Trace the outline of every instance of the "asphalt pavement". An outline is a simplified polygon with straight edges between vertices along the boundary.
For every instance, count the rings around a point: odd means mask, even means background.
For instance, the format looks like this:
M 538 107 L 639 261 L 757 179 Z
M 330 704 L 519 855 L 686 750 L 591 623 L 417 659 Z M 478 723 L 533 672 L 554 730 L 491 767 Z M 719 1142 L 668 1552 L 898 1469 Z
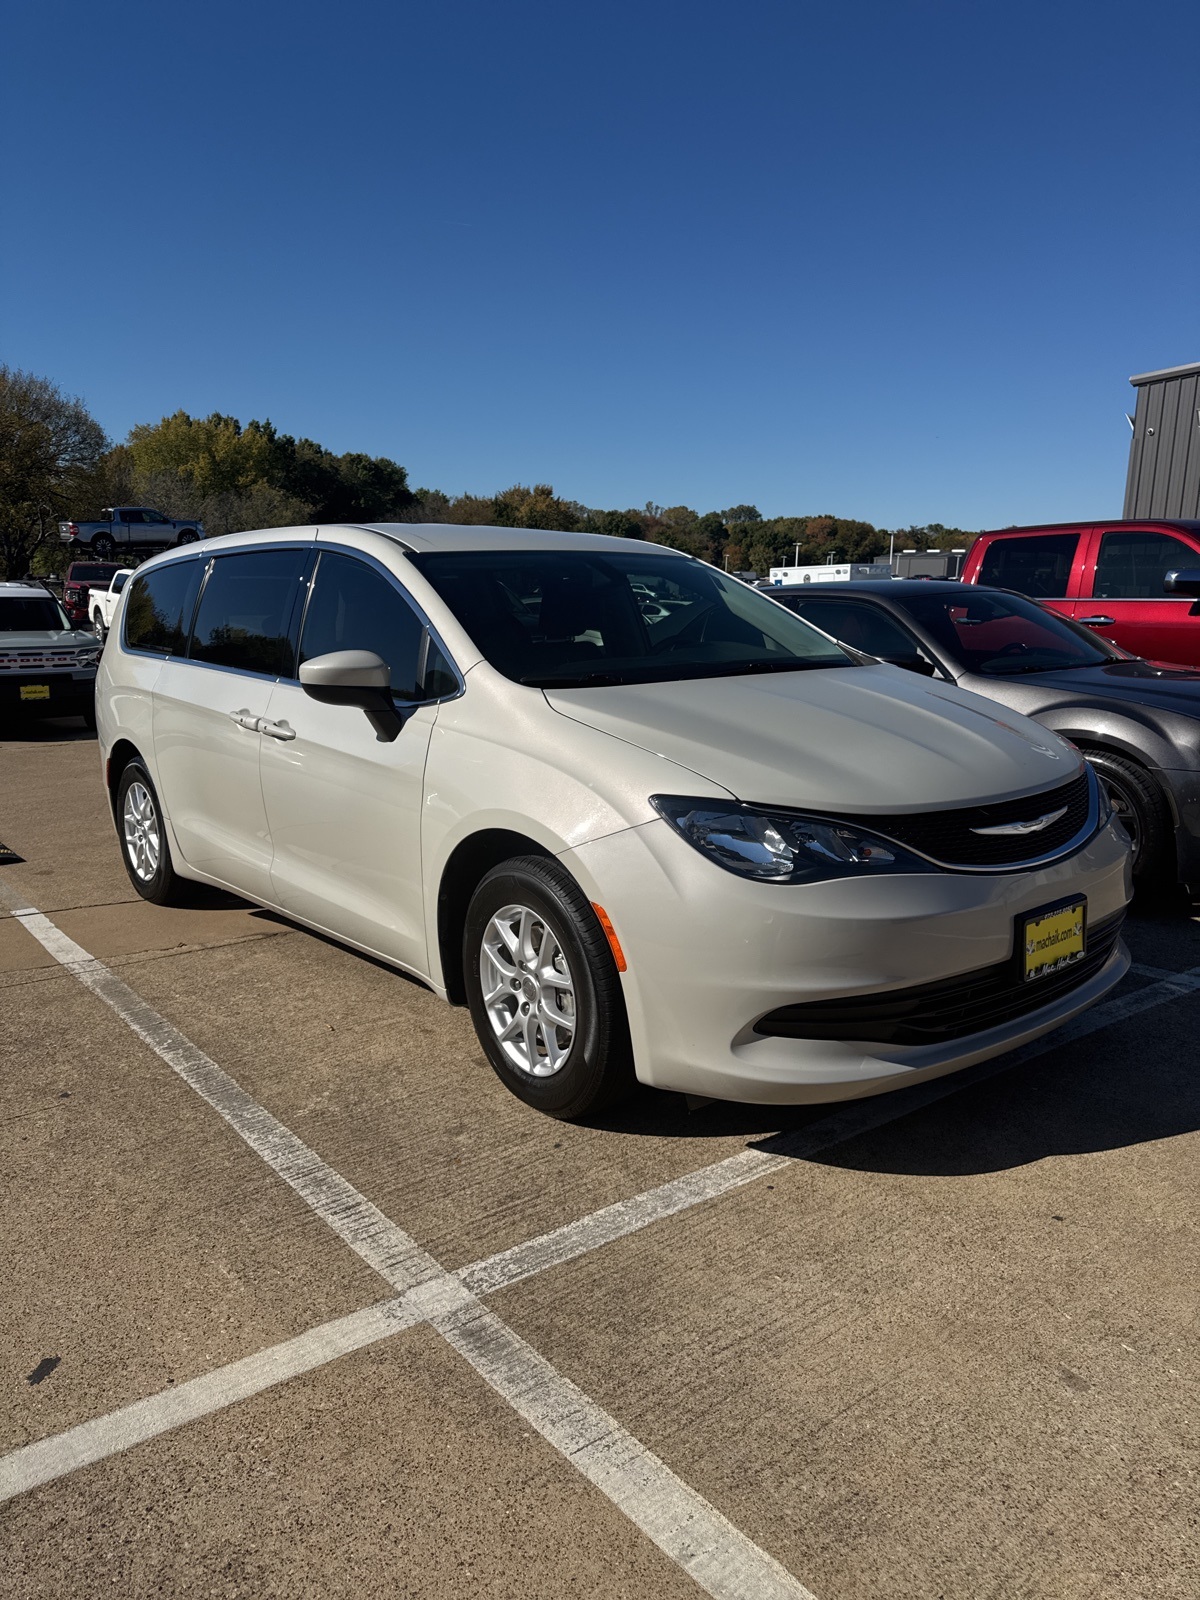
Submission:
M 798 1600 L 1194 1599 L 1200 1588 L 1197 1452 L 1200 919 L 1183 901 L 1136 910 L 1127 928 L 1135 968 L 1116 995 L 1059 1035 L 965 1075 L 847 1107 L 745 1108 L 647 1091 L 589 1127 L 543 1119 L 507 1094 L 484 1061 L 467 1017 L 410 980 L 234 898 L 199 887 L 180 910 L 141 903 L 122 869 L 93 739 L 64 721 L 0 742 L 0 840 L 16 856 L 0 866 L 0 1233 L 0 1592 L 14 1600 L 64 1596 L 791 1596 Z

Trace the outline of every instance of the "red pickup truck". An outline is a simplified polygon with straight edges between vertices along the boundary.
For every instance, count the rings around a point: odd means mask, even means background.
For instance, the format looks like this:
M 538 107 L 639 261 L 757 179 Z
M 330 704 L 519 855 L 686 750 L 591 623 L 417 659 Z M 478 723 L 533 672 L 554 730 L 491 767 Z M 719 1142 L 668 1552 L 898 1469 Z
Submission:
M 1002 529 L 981 534 L 970 549 L 962 573 L 962 580 L 1014 590 L 1043 602 L 1137 656 L 1200 668 L 1200 605 L 1192 590 L 1165 592 L 1163 583 L 1169 571 L 1200 570 L 1200 520 L 1120 521 L 1112 520 Z
M 92 589 L 107 590 L 114 575 L 121 570 L 121 564 L 116 562 L 79 561 L 71 563 L 64 577 L 62 603 L 73 626 L 86 629 L 91 624 L 90 605 L 90 594 Z

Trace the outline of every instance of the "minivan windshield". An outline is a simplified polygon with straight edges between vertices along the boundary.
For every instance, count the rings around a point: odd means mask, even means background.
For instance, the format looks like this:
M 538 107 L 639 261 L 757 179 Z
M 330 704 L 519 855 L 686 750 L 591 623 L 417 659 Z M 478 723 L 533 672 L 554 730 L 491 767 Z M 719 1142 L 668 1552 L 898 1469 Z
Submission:
M 408 557 L 445 602 L 489 662 L 511 680 L 542 688 L 569 688 L 854 666 L 854 660 L 831 640 L 772 601 L 696 559 L 631 551 L 551 550 L 420 552 Z

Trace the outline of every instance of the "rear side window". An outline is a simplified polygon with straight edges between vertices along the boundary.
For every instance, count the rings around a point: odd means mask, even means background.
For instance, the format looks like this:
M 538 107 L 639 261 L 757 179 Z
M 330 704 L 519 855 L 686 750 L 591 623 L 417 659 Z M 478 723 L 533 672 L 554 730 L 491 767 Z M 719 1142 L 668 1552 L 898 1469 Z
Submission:
M 1079 537 L 1078 533 L 995 538 L 985 550 L 978 577 L 980 584 L 1012 589 L 1034 598 L 1062 598 L 1067 596 L 1071 572 Z
M 1116 530 L 1103 533 L 1094 578 L 1093 596 L 1097 598 L 1164 599 L 1163 580 L 1169 570 L 1200 565 L 1200 557 L 1192 547 L 1171 536 L 1148 530 Z
M 300 662 L 341 650 L 368 650 L 377 654 L 390 665 L 392 692 L 400 699 L 412 701 L 425 698 L 423 687 L 426 632 L 422 620 L 400 592 L 382 576 L 365 563 L 348 556 L 326 551 L 321 554 L 305 619 L 300 652 Z M 450 691 L 435 688 L 432 698 Z
M 201 560 L 175 562 L 140 573 L 130 583 L 124 611 L 125 643 L 128 648 L 170 655 L 184 655 L 186 648 L 188 630 L 203 569 Z
M 239 552 L 215 558 L 197 610 L 189 656 L 195 660 L 263 675 L 291 677 L 295 670 L 290 632 L 293 611 L 309 554 L 302 549 L 276 549 Z

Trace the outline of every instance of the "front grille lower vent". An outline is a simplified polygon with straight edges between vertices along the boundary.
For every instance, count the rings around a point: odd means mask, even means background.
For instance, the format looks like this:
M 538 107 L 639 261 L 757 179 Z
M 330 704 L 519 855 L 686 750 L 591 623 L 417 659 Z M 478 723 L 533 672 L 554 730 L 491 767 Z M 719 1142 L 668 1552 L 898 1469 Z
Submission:
M 754 1031 L 766 1036 L 911 1046 L 937 1044 L 1010 1023 L 1065 996 L 1102 970 L 1117 944 L 1124 911 L 1088 927 L 1086 956 L 1057 975 L 1026 981 L 1015 958 L 940 982 L 876 993 L 785 1006 L 758 1020 Z
M 1058 789 L 996 804 L 917 813 L 855 816 L 853 821 L 944 865 L 977 868 L 1013 866 L 1049 856 L 1069 845 L 1087 824 L 1091 808 L 1091 788 L 1087 769 Z M 979 835 L 975 829 L 1033 820 L 1065 807 L 1064 815 L 1037 832 L 1021 834 Z

